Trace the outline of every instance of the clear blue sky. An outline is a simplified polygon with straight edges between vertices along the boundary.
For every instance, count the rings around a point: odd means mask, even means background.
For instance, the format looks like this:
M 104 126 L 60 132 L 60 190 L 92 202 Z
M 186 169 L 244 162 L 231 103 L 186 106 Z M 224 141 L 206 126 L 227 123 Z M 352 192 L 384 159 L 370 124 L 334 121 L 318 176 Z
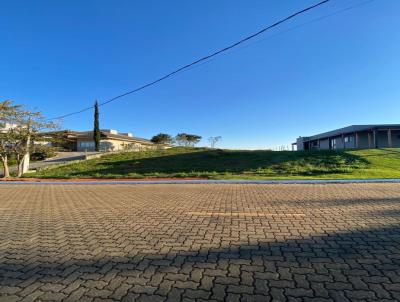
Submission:
M 220 146 L 234 148 L 267 148 L 291 143 L 298 135 L 308 135 L 352 124 L 385 123 L 400 123 L 400 0 L 376 0 L 370 3 L 290 31 L 285 30 L 357 3 L 363 0 L 333 0 L 328 4 L 287 23 L 238 49 L 151 88 L 101 108 L 101 127 L 133 132 L 136 136 L 149 137 L 160 132 L 170 133 L 185 132 L 197 134 L 207 137 L 221 135 L 223 140 Z M 0 100 L 9 99 L 40 109 L 50 118 L 91 105 L 95 99 L 102 101 L 143 84 L 256 31 L 269 24 L 317 1 L 288 0 L 284 1 L 234 1 L 230 0 L 174 1 L 17 1 L 2 1 L 0 8 Z M 63 128 L 79 130 L 92 129 L 92 111 L 64 120 Z

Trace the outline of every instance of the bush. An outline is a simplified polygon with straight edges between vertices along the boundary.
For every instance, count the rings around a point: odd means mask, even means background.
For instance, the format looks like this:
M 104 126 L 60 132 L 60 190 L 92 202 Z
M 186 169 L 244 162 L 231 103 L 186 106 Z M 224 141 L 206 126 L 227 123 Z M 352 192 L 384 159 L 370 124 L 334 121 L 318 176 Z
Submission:
M 35 161 L 44 160 L 48 158 L 50 158 L 56 155 L 56 148 L 52 147 L 44 146 L 37 146 L 31 154 L 31 160 Z

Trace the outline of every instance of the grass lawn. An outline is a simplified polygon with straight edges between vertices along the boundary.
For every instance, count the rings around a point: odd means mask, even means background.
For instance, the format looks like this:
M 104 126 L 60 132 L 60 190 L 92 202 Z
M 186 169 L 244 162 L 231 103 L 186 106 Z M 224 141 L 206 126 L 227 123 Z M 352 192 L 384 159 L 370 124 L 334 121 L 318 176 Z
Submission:
M 205 148 L 189 148 L 177 147 L 172 149 L 140 152 L 130 152 L 111 154 L 99 158 L 46 169 L 34 174 L 30 174 L 25 177 L 56 178 L 133 178 L 198 177 L 212 179 L 307 179 L 400 178 L 400 149 L 380 149 L 341 151 L 313 151 L 297 152 L 283 151 L 279 152 L 269 151 L 212 150 Z

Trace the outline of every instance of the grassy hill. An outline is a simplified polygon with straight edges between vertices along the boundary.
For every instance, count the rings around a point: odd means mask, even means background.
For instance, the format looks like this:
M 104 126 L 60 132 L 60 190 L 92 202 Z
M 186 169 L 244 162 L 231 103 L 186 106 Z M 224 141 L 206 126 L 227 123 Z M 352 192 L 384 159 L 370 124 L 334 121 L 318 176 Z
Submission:
M 131 152 L 111 154 L 99 158 L 46 169 L 26 177 L 57 178 L 123 178 L 172 177 L 197 177 L 213 179 L 333 179 L 341 178 L 345 179 L 354 178 L 400 178 L 400 149 L 381 149 L 342 151 L 327 151 L 295 152 L 285 151 L 281 152 L 267 151 L 213 150 L 205 148 L 189 148 L 177 147 L 173 149 L 141 152 Z

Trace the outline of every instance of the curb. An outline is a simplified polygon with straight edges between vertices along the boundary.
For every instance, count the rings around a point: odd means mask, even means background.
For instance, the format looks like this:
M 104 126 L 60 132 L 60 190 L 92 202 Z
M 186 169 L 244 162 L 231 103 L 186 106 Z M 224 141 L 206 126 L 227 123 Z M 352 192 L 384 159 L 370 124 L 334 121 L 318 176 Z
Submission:
M 364 183 L 400 183 L 400 179 L 347 179 L 345 180 L 171 180 L 149 181 L 81 181 L 77 182 L 71 181 L 54 181 L 56 182 L 48 181 L 39 182 L 29 181 L 1 181 L 0 185 L 144 185 L 149 184 L 153 185 L 158 184 L 341 184 Z

